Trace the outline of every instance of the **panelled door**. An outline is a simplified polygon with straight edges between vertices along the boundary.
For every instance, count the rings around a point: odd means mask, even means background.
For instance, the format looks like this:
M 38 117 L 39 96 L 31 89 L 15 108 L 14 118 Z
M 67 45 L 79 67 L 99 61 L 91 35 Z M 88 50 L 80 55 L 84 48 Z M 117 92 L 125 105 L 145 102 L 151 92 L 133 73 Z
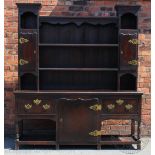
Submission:
M 35 72 L 36 70 L 36 63 L 37 47 L 37 31 L 35 30 L 22 30 L 19 35 L 19 71 L 22 72 Z
M 137 69 L 138 61 L 138 32 L 137 30 L 133 30 L 129 29 L 130 30 L 120 30 L 120 69 L 129 69 L 133 70 Z
M 98 140 L 98 114 L 101 109 L 101 105 L 99 105 L 98 99 L 69 99 L 63 98 L 65 99 L 60 99 L 58 103 L 58 114 L 59 112 L 58 119 L 58 131 L 59 129 L 58 137 L 59 135 L 58 140 L 60 144 L 66 144 L 67 142 L 75 144 L 75 143 L 84 144 L 91 143 L 96 144 Z

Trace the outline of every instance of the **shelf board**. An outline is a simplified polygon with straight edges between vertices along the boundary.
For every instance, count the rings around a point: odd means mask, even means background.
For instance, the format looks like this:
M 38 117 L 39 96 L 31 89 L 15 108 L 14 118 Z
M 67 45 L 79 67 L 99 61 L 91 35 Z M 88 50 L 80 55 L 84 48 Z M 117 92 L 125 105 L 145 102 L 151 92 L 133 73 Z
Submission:
M 120 45 L 118 44 L 48 44 L 40 43 L 39 46 L 57 46 L 70 47 L 117 47 Z
M 118 71 L 118 68 L 39 68 L 39 70 L 45 70 L 58 71 Z
M 124 144 L 122 145 L 127 144 L 137 144 L 138 142 L 139 141 L 134 138 L 130 136 L 122 136 L 114 135 L 112 136 L 108 135 L 104 135 L 106 136 L 101 136 L 101 140 L 100 143 L 106 145 L 121 144 L 119 145 Z

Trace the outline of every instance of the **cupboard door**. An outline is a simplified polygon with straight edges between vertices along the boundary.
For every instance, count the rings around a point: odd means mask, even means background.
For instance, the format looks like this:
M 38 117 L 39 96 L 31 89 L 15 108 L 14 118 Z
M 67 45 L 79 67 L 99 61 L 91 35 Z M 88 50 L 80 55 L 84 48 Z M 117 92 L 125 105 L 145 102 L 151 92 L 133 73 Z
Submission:
M 130 69 L 134 70 L 137 69 L 138 61 L 138 31 L 136 30 L 120 30 L 120 69 Z
M 19 71 L 22 72 L 32 72 L 36 71 L 36 62 L 37 46 L 37 31 L 35 30 L 22 30 L 19 35 Z
M 93 111 L 90 107 L 98 102 L 96 99 L 84 100 L 79 99 L 75 100 L 65 99 L 63 99 L 59 101 L 58 106 L 59 115 L 58 119 L 59 123 L 59 139 L 58 137 L 60 144 L 68 143 L 66 142 L 71 142 L 74 144 L 84 144 L 91 143 L 96 144 L 97 142 L 98 136 L 94 136 L 90 134 L 94 132 L 92 131 L 98 130 L 97 121 L 98 116 L 98 112 L 94 110 Z

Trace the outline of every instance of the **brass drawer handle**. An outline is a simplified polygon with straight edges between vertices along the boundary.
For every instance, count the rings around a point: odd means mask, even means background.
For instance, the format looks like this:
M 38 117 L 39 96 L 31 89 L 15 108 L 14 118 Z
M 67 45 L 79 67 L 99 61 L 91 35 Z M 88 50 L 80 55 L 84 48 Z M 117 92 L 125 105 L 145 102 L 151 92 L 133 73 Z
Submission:
M 125 101 L 121 99 L 117 99 L 119 100 L 116 100 L 116 102 L 118 105 L 122 105 L 124 102 Z
M 44 107 L 43 108 L 46 110 L 50 108 L 50 105 L 46 104 L 42 106 Z
M 114 104 L 111 104 L 107 105 L 107 107 L 110 111 L 111 110 L 115 108 L 115 105 Z
M 29 40 L 25 38 L 21 37 L 20 39 L 19 37 L 19 43 L 22 44 L 29 42 Z
M 43 100 L 35 99 L 33 101 L 34 104 L 39 105 L 42 101 Z
M 102 105 L 100 104 L 95 104 L 95 105 L 88 107 L 92 110 L 97 111 L 101 111 L 102 109 Z
M 19 65 L 21 65 L 21 66 L 29 63 L 27 60 L 21 59 L 19 61 Z
M 25 107 L 25 109 L 29 110 L 30 108 L 31 110 L 32 106 L 33 105 L 27 104 L 23 107 Z
M 134 45 L 138 45 L 139 44 L 138 39 L 130 39 L 128 42 Z
M 126 104 L 128 105 L 125 105 L 125 107 L 127 110 L 131 110 L 133 107 L 134 106 L 130 104 Z
M 132 60 L 127 62 L 129 63 L 127 64 L 134 65 L 136 65 L 134 66 L 138 65 L 138 61 L 136 60 Z
M 95 130 L 91 132 L 88 134 L 91 136 L 101 136 L 101 131 Z

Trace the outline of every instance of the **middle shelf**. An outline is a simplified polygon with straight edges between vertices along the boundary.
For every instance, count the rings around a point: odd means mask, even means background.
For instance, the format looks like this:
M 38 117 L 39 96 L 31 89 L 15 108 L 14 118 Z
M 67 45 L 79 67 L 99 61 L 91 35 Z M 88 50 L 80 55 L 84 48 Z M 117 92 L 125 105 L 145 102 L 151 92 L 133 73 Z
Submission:
M 72 68 L 99 68 L 98 70 L 105 70 L 100 68 L 105 68 L 108 69 L 113 70 L 113 68 L 117 68 L 118 66 L 118 48 L 116 45 L 115 47 L 111 46 L 104 47 L 96 46 L 71 46 L 63 46 L 65 47 L 59 46 L 40 46 L 39 49 L 39 66 L 41 69 L 44 68 L 70 68 L 72 71 Z
M 118 71 L 118 68 L 39 68 L 39 70 L 43 70 L 56 71 L 54 70 L 59 71 Z

